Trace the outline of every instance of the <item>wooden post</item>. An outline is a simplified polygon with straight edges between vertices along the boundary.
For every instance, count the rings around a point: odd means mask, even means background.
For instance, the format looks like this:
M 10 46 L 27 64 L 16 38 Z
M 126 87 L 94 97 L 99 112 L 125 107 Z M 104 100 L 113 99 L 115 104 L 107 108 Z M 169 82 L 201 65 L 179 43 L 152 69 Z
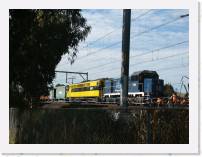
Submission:
M 123 22 L 122 39 L 122 59 L 121 76 L 121 83 L 120 100 L 120 106 L 125 107 L 129 106 L 128 105 L 128 100 L 127 102 L 128 94 L 128 84 L 129 66 L 129 59 L 130 41 L 130 28 L 131 14 L 131 10 L 129 9 L 124 9 L 123 12 Z

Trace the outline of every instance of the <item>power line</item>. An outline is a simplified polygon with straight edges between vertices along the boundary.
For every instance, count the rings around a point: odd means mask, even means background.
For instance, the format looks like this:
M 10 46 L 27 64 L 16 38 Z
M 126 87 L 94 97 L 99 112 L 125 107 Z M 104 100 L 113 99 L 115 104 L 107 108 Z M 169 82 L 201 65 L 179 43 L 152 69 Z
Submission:
M 142 33 L 136 34 L 140 36 L 140 35 L 153 30 L 166 25 L 176 21 L 182 18 L 181 15 L 179 19 L 179 17 L 173 20 L 157 26 L 150 29 L 146 31 L 140 32 Z M 168 48 L 173 46 L 176 44 L 173 45 L 170 45 L 162 48 L 156 49 L 150 52 L 154 53 L 152 52 L 156 51 L 160 51 L 159 50 Z M 104 48 L 104 49 L 109 48 L 114 46 L 115 45 L 119 44 L 120 42 L 121 41 L 117 42 Z M 103 50 L 103 49 L 101 49 L 94 52 L 91 52 L 90 55 L 92 54 L 94 54 Z M 135 56 L 131 56 L 131 58 L 139 56 L 146 55 L 146 53 L 142 54 L 136 55 Z M 100 65 L 86 69 L 89 70 L 87 69 L 92 69 L 96 68 L 100 66 L 104 66 L 103 65 Z M 186 42 L 187 42 L 189 41 L 185 41 L 178 43 L 175 45 L 179 45 L 182 44 Z M 104 65 L 112 64 L 113 63 L 118 61 L 119 60 L 105 64 Z M 85 56 L 88 57 L 89 55 Z M 182 16 L 185 17 L 187 16 Z M 148 55 L 148 52 L 147 53 Z
M 183 74 L 186 73 L 187 75 L 188 71 L 180 71 L 179 75 L 182 75 Z M 161 75 L 165 76 L 165 75 L 168 75 L 168 73 L 162 72 L 160 73 Z M 182 66 L 187 64 L 182 64 Z M 173 76 L 169 74 L 169 76 Z M 188 64 L 188 63 L 187 63 Z M 176 74 L 175 75 L 176 75 Z
M 144 61 L 144 63 L 154 62 L 154 61 L 167 59 L 170 58 L 180 56 L 188 53 L 189 52 L 185 52 L 183 53 L 177 54 L 164 57 L 159 58 L 154 60 L 152 59 L 153 60 Z M 130 66 L 132 66 L 142 64 L 142 62 L 138 62 L 140 63 L 131 64 Z
M 136 55 L 130 56 L 130 59 L 136 57 L 140 57 L 151 53 L 159 51 L 165 49 L 177 46 L 178 45 L 179 45 L 189 42 L 189 40 L 185 40 L 187 41 L 178 42 L 180 43 L 173 44 L 163 47 L 151 50 L 144 53 L 143 53 Z M 89 68 L 83 70 L 86 70 L 93 69 L 98 67 L 107 65 L 112 64 L 116 62 L 122 61 L 119 59 L 117 61 L 117 59 L 113 61 L 108 62 L 110 63 L 105 63 L 104 65 L 102 64 Z M 98 59 L 94 60 L 90 62 L 98 61 Z M 103 59 L 107 59 L 106 58 L 102 58 L 100 59 L 99 57 L 99 60 Z
M 83 49 L 89 46 L 90 45 L 92 45 L 98 41 L 105 38 L 114 32 L 118 30 L 114 30 L 110 32 L 109 32 L 106 34 L 102 36 L 95 40 L 88 43 L 83 47 L 81 48 Z
M 149 10 L 143 13 L 138 16 L 133 18 L 132 20 L 131 18 L 131 22 L 132 22 L 144 16 L 153 10 L 151 9 L 149 9 Z
M 158 28 L 159 28 L 174 22 L 188 16 L 188 14 L 184 15 L 179 16 L 181 17 L 175 18 L 175 19 L 160 25 L 154 27 L 145 31 L 139 33 L 131 37 L 133 38 L 137 36 L 139 36 L 146 33 Z M 82 59 L 89 56 L 93 54 L 95 54 L 108 48 L 110 48 L 116 45 L 121 43 L 121 41 L 119 41 L 110 45 L 100 49 L 87 54 L 87 55 L 82 56 L 76 59 L 79 60 L 77 59 Z M 62 65 L 66 65 L 64 64 L 66 63 L 62 64 Z M 149 12 L 148 10 L 147 14 Z M 188 41 L 183 41 L 186 42 Z M 133 57 L 132 55 L 131 57 Z
M 163 68 L 154 70 L 154 69 L 152 70 L 157 71 L 162 71 L 162 70 L 166 71 L 174 69 L 185 68 L 190 65 L 188 64 L 183 64 L 185 65 L 176 66 Z M 120 73 L 119 75 L 115 75 L 114 78 L 119 78 L 120 77 Z
M 83 47 L 82 48 L 82 49 L 89 46 L 90 45 L 92 45 L 98 41 L 100 41 L 100 40 L 105 38 L 114 32 L 118 31 L 117 30 L 113 30 L 113 31 L 107 33 L 100 37 L 95 40 L 88 43 Z M 153 10 L 149 10 L 147 11 L 144 13 L 143 13 L 136 17 L 131 20 L 132 21 L 134 21 L 144 16 Z M 120 28 L 122 26 L 121 24 Z
M 149 54 L 149 53 L 153 53 L 153 52 L 160 51 L 160 50 L 167 49 L 167 48 L 175 47 L 175 46 L 188 42 L 188 41 L 183 41 L 184 42 L 176 43 L 176 44 L 169 45 L 161 48 L 155 49 L 144 53 L 138 54 L 138 55 L 131 56 L 130 58 L 139 57 Z M 114 63 L 115 61 L 114 62 L 112 62 L 109 64 Z M 118 60 L 118 61 L 121 61 L 121 60 Z M 107 65 L 106 63 L 105 65 Z M 116 61 L 117 62 L 117 61 Z
M 163 47 L 159 48 L 149 51 L 150 54 L 151 53 L 156 52 L 161 50 L 171 48 L 182 44 L 190 42 L 188 41 L 190 40 L 185 40 L 187 41 L 183 41 L 178 43 L 173 44 Z M 131 56 L 130 58 L 138 57 L 141 56 L 149 54 L 148 53 L 148 52 L 144 52 L 146 53 L 143 53 L 136 55 Z
M 177 43 L 173 44 L 163 47 L 151 50 L 137 55 L 131 56 L 130 55 L 130 59 L 136 57 L 138 57 L 146 55 L 150 53 L 151 53 L 165 49 L 166 49 L 177 46 L 178 45 L 180 45 L 188 42 L 188 40 L 185 41 L 184 41 Z M 103 64 L 105 65 L 101 64 L 100 64 L 96 66 L 90 68 L 84 69 L 81 71 L 92 70 L 90 69 L 100 68 L 98 67 L 102 68 L 104 66 L 118 62 L 122 61 L 120 59 L 118 60 L 113 61 Z
M 159 58 L 154 60 L 153 59 L 148 61 L 144 61 L 144 63 L 155 62 L 156 61 L 165 59 L 174 57 L 183 55 L 189 53 L 187 52 L 183 52 L 183 53 L 172 55 L 164 57 Z M 93 73 L 91 73 L 91 75 L 94 74 L 102 72 L 105 72 L 113 70 L 119 70 L 121 69 L 116 67 L 114 68 L 108 69 L 106 70 Z M 138 62 L 140 63 L 136 63 L 129 66 L 131 67 L 132 66 L 139 65 L 143 64 L 143 62 Z
M 152 28 L 148 30 L 143 31 L 134 35 L 132 38 L 138 36 L 139 36 L 146 33 L 159 28 L 174 22 L 186 17 L 188 16 L 182 15 L 181 16 L 174 19 L 165 23 L 159 25 Z
M 149 29 L 145 31 L 140 32 L 140 33 L 135 34 L 130 38 L 134 38 L 138 36 L 142 36 L 141 35 L 149 32 L 164 26 L 170 24 L 186 17 L 188 16 L 185 16 L 181 15 L 181 16 L 174 19 L 165 23 L 159 25 Z M 93 54 L 95 54 L 108 48 L 110 48 L 121 43 L 123 41 L 119 41 L 117 42 L 116 42 L 112 44 L 98 50 L 91 52 L 86 55 L 84 55 L 77 59 L 82 59 L 89 56 Z
M 168 70 L 180 68 L 184 68 L 190 65 L 188 64 L 183 64 L 185 65 L 178 66 L 168 67 L 160 69 L 155 70 L 158 71 L 160 71 L 165 70 L 163 71 Z
M 95 54 L 99 52 L 112 47 L 116 45 L 121 43 L 121 41 L 117 41 L 119 42 L 116 42 L 103 48 L 101 48 L 98 50 L 91 52 L 86 55 L 82 56 L 79 58 L 77 59 L 82 59 L 89 56 L 93 54 Z

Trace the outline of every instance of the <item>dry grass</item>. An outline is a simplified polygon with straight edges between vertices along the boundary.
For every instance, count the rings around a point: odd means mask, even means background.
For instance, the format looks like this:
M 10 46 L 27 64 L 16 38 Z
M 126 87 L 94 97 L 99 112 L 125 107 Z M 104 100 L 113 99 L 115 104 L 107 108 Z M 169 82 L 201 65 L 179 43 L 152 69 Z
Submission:
M 143 109 L 121 112 L 116 110 L 98 109 L 81 109 L 83 110 L 75 109 L 37 109 L 33 110 L 25 110 L 20 112 L 17 110 L 10 112 L 10 119 L 18 119 L 15 124 L 11 124 L 14 120 L 10 120 L 10 132 L 9 143 L 15 143 L 52 144 L 127 144 L 156 143 L 189 143 L 189 117 L 188 119 L 189 111 L 187 110 L 141 110 Z M 151 116 L 151 119 L 148 119 L 148 112 Z M 15 128 L 18 131 L 14 131 Z

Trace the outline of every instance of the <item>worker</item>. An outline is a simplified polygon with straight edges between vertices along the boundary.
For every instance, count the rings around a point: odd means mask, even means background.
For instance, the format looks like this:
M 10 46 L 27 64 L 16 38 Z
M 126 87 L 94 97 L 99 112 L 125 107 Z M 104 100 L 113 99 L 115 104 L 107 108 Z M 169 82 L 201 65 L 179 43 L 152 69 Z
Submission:
M 171 97 L 170 98 L 170 102 L 173 104 L 177 104 L 178 101 L 176 93 L 173 93 Z
M 163 101 L 162 98 L 158 97 L 156 102 L 158 107 L 161 105 L 163 105 Z

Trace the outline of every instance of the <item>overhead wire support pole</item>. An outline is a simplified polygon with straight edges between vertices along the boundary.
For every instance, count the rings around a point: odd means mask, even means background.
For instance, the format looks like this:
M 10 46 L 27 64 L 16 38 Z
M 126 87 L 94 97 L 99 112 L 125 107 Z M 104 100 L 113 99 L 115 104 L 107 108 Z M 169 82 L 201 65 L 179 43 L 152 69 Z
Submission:
M 85 72 L 76 72 L 64 71 L 60 71 L 56 70 L 55 72 L 61 73 L 65 73 L 66 75 L 66 82 L 67 80 L 67 75 L 68 73 L 73 74 L 78 74 L 86 81 L 88 81 L 88 72 L 84 73 Z M 84 79 L 82 75 L 86 75 L 86 80 Z
M 66 72 L 66 84 L 68 82 L 67 79 L 68 72 L 67 74 Z
M 67 79 L 71 79 L 71 84 L 75 83 L 72 81 L 76 78 L 75 77 L 71 77 Z
M 129 68 L 129 60 L 130 42 L 130 32 L 131 14 L 131 9 L 124 9 L 123 12 L 123 22 L 122 39 L 122 58 L 121 75 L 121 82 L 120 99 L 120 106 L 124 107 L 128 107 L 128 100 L 127 102 L 128 96 L 128 86 Z

